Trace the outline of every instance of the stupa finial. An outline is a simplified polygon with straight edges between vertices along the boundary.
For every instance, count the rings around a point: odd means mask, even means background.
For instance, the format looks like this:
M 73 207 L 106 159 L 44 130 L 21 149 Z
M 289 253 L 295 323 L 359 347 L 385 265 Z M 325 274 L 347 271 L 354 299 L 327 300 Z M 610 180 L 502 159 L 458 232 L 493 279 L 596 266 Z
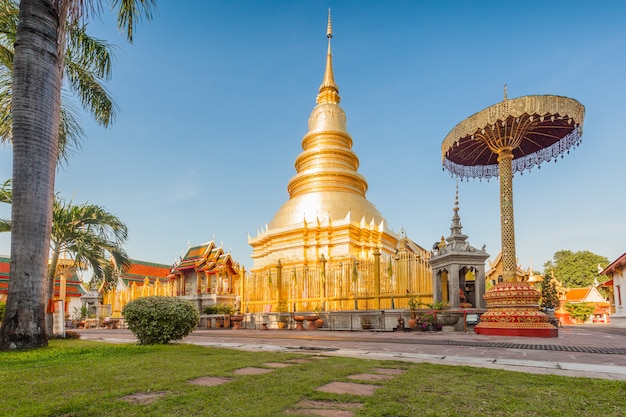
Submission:
M 328 16 L 327 33 L 327 37 L 329 40 L 329 54 L 330 52 L 330 40 L 332 37 L 332 31 L 331 14 L 331 10 L 329 7 L 328 12 Z
M 504 84 L 504 101 L 508 100 L 507 93 L 507 84 Z
M 332 33 L 332 27 L 330 9 L 329 7 L 327 29 L 328 47 L 325 71 L 323 81 L 320 87 L 316 102 L 319 104 L 322 103 L 334 103 L 336 104 L 340 102 L 340 98 L 338 92 L 338 87 L 335 82 L 332 65 L 331 43 Z

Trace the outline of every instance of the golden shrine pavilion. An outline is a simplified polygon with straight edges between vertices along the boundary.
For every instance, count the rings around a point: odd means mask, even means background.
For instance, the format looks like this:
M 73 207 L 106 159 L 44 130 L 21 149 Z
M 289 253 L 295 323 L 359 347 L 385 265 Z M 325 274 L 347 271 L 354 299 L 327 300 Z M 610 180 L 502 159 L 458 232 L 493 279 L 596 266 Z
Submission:
M 235 295 L 239 288 L 239 264 L 234 261 L 229 253 L 225 252 L 222 247 L 215 246 L 214 240 L 200 245 L 189 247 L 186 254 L 173 267 L 168 277 L 173 285 L 174 296 L 189 296 L 205 294 Z
M 432 300 L 432 281 L 428 260 L 430 253 L 406 237 L 395 233 L 389 228 L 385 219 L 372 203 L 366 199 L 367 181 L 357 170 L 360 162 L 352 149 L 353 140 L 347 130 L 346 115 L 340 104 L 339 89 L 334 78 L 331 49 L 332 27 L 329 13 L 327 30 L 328 46 L 325 69 L 315 106 L 308 119 L 308 130 L 301 142 L 303 151 L 295 158 L 296 173 L 288 183 L 289 200 L 282 205 L 268 225 L 254 237 L 247 237 L 252 249 L 253 266 L 242 287 L 241 296 L 245 312 L 271 311 L 271 306 L 280 303 L 287 304 L 289 311 L 386 309 L 406 307 L 409 296 L 419 296 L 424 303 Z

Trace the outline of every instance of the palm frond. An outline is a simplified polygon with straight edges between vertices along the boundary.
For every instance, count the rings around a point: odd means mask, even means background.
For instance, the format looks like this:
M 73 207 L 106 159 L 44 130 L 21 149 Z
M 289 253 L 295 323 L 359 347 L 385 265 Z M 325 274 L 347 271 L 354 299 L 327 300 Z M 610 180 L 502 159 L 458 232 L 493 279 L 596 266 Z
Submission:
M 110 79 L 113 59 L 114 58 L 113 45 L 88 35 L 86 31 L 88 26 L 71 25 L 68 29 L 68 46 L 66 50 L 65 69 L 66 81 L 73 93 L 79 97 L 84 108 L 88 109 L 99 124 L 108 127 L 113 121 L 118 110 L 117 106 L 104 86 L 104 82 Z
M 86 203 L 75 205 L 71 201 L 67 202 L 57 197 L 54 202 L 53 211 L 53 220 L 51 244 L 54 251 L 64 252 L 70 254 L 77 264 L 89 265 L 93 271 L 94 281 L 100 283 L 104 281 L 107 286 L 116 284 L 118 272 L 130 266 L 130 260 L 122 246 L 126 242 L 128 231 L 126 225 L 113 215 L 100 206 Z
M 0 38 L 7 41 L 12 45 L 14 43 L 16 34 L 19 11 L 19 5 L 17 1 L 13 0 L 0 0 Z
M 99 79 L 104 80 L 109 80 L 111 76 L 112 66 L 112 62 L 114 58 L 114 45 L 102 40 L 90 36 L 87 32 L 87 25 L 82 26 L 72 25 L 68 29 L 68 43 L 66 51 L 66 57 L 70 57 L 72 61 L 86 69 Z
M 12 180 L 10 179 L 6 179 L 0 186 L 0 203 L 5 203 L 10 204 L 12 201 Z
M 67 28 L 67 45 L 65 55 L 65 82 L 70 91 L 79 98 L 81 105 L 90 112 L 98 123 L 107 127 L 114 121 L 118 108 L 104 87 L 104 82 L 110 78 L 113 58 L 113 45 L 88 35 L 86 25 L 79 25 L 69 20 Z M 12 122 L 11 109 L 12 87 L 12 64 L 14 52 L 15 35 L 18 21 L 19 5 L 15 0 L 0 0 L 0 142 L 9 143 L 12 139 Z M 66 162 L 73 153 L 80 148 L 85 135 L 79 123 L 78 113 L 71 105 L 71 100 L 64 95 L 61 106 L 58 158 L 60 163 Z M 76 1 L 71 3 L 79 10 L 86 7 L 101 9 L 100 5 L 86 4 L 95 2 Z
M 81 149 L 84 140 L 86 136 L 85 133 L 80 124 L 80 119 L 79 112 L 75 107 L 71 105 L 72 100 L 68 98 L 61 101 L 60 117 L 59 138 L 58 150 L 59 152 L 58 158 L 60 163 L 68 161 L 70 156 Z
M 65 73 L 68 84 L 72 90 L 78 97 L 85 108 L 88 109 L 96 121 L 103 126 L 108 127 L 113 122 L 118 108 L 107 91 L 96 76 L 88 69 L 78 64 L 68 61 L 65 67 L 66 71 Z
M 0 43 L 0 64 L 4 66 L 10 70 L 12 70 L 12 65 L 13 61 L 14 53 L 13 49 L 6 46 Z
M 151 20 L 153 15 L 156 11 L 156 0 L 111 0 L 111 8 L 115 10 L 116 8 L 118 17 L 117 22 L 118 28 L 122 30 L 126 33 L 128 41 L 132 44 L 135 25 L 144 18 Z
M 11 179 L 7 179 L 7 180 L 3 182 L 0 186 L 0 203 L 4 203 L 11 204 L 12 200 L 12 190 L 11 183 L 12 183 Z M 11 229 L 11 221 L 7 219 L 0 219 L 0 232 L 9 232 Z

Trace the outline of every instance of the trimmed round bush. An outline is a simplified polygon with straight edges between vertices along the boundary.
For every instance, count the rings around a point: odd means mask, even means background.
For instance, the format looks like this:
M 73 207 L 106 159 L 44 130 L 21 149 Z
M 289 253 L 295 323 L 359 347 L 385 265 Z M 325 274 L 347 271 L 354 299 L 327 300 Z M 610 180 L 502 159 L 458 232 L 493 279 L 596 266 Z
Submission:
M 122 313 L 126 321 L 128 327 L 134 334 L 141 345 L 158 344 L 166 344 L 172 341 L 180 340 L 191 333 L 199 322 L 199 315 L 197 309 L 188 301 L 174 297 L 153 296 L 139 298 L 130 302 L 124 306 Z

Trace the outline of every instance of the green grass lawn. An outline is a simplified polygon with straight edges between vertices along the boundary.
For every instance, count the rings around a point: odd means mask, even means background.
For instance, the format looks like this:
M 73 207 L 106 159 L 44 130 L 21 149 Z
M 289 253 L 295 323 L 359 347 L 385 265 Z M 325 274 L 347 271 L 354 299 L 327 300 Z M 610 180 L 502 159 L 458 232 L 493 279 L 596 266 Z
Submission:
M 357 416 L 610 416 L 626 416 L 626 383 L 619 381 L 539 375 L 477 368 L 331 357 L 299 363 L 261 375 L 234 375 L 232 371 L 244 367 L 264 367 L 263 363 L 306 358 L 304 354 L 271 352 L 248 352 L 180 344 L 160 346 L 118 345 L 76 340 L 56 340 L 45 349 L 23 352 L 0 352 L 0 416 L 220 416 L 281 416 L 303 399 L 362 403 Z M 333 381 L 353 382 L 346 377 L 381 367 L 403 369 L 404 373 L 390 380 L 376 383 L 383 386 L 372 396 L 366 397 L 318 392 L 315 388 Z M 141 404 L 120 400 L 122 396 L 147 391 L 167 393 L 152 403 Z M 189 384 L 189 380 L 205 376 L 232 377 L 232 381 L 222 385 L 209 387 Z

